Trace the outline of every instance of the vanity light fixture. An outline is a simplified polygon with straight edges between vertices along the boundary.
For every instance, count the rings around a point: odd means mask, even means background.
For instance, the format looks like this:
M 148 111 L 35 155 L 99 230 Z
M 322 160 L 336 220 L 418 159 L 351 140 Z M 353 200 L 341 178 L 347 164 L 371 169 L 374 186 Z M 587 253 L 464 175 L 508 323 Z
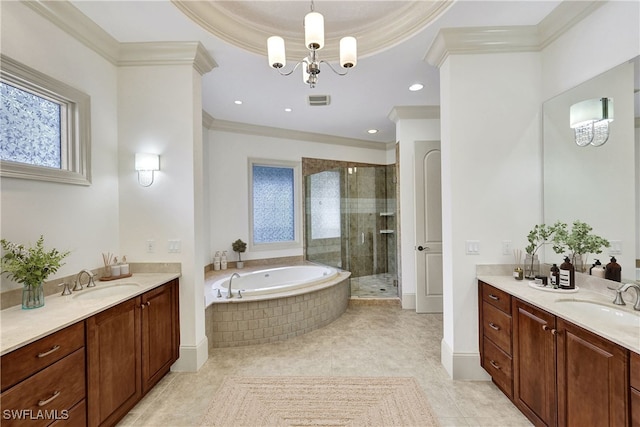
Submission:
M 268 38 L 267 43 L 269 65 L 274 68 L 283 76 L 290 76 L 301 64 L 303 81 L 313 89 L 316 85 L 321 63 L 326 63 L 335 74 L 342 76 L 346 75 L 349 69 L 356 66 L 357 60 L 357 40 L 353 37 L 343 37 L 340 41 L 340 65 L 347 71 L 343 72 L 337 71 L 328 61 L 318 59 L 317 53 L 324 45 L 324 16 L 314 10 L 314 2 L 311 0 L 311 10 L 304 19 L 305 45 L 309 52 L 308 56 L 299 61 L 290 71 L 286 72 L 282 71 L 286 64 L 285 42 L 283 38 L 278 36 L 272 36 Z
M 135 169 L 138 174 L 138 182 L 141 186 L 148 187 L 154 183 L 154 171 L 160 170 L 159 163 L 159 155 L 147 153 L 135 153 Z
M 570 127 L 574 129 L 575 141 L 577 145 L 583 147 L 590 144 L 594 146 L 600 146 L 607 142 L 609 135 L 609 123 L 614 119 L 613 108 L 613 98 L 601 98 L 585 100 L 574 104 L 570 107 Z

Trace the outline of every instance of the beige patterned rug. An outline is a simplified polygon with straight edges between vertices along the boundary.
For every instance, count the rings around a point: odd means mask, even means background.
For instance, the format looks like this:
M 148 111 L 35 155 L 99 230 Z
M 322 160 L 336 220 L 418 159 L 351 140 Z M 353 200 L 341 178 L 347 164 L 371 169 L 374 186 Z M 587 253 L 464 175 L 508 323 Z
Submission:
M 432 413 L 426 397 L 414 378 L 380 377 L 226 377 L 214 396 L 202 422 L 203 426 L 245 427 L 274 426 L 377 426 L 381 427 L 398 426 L 407 427 L 416 426 L 425 427 L 438 425 L 436 418 Z

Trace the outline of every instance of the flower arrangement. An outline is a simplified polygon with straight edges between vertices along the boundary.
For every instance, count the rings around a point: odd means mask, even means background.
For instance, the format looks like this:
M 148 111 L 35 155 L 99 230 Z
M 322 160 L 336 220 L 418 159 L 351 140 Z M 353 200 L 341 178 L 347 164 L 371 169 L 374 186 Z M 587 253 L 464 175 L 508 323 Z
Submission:
M 568 250 L 572 263 L 576 267 L 576 271 L 580 271 L 584 272 L 587 260 L 582 258 L 582 256 L 590 253 L 597 254 L 601 253 L 603 247 L 610 247 L 610 241 L 590 232 L 594 229 L 589 225 L 579 220 L 573 222 L 571 230 L 568 229 L 568 225 L 560 222 L 553 237 L 553 248 L 556 253 L 561 254 Z
M 241 257 L 241 253 L 244 253 L 246 250 L 247 244 L 240 239 L 238 239 L 232 243 L 232 247 L 233 251 L 238 253 L 239 258 L 239 262 L 242 262 Z
M 8 241 L 4 239 L 0 240 L 0 244 L 5 252 L 0 261 L 1 270 L 0 274 L 6 274 L 11 279 L 22 284 L 26 287 L 36 287 L 41 285 L 50 275 L 54 273 L 64 264 L 60 262 L 71 253 L 69 251 L 61 252 L 56 249 L 46 251 L 44 247 L 44 239 L 41 234 L 34 247 L 25 248 L 22 244 L 19 245 Z

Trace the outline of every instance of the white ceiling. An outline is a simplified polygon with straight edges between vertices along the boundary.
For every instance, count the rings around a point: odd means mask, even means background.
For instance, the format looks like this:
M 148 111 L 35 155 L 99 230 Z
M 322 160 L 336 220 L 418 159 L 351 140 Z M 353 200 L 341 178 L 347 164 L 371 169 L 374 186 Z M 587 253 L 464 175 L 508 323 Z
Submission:
M 315 90 L 303 83 L 299 72 L 284 78 L 268 66 L 265 38 L 262 54 L 259 45 L 249 46 L 243 41 L 237 42 L 245 47 L 239 48 L 206 30 L 186 16 L 178 7 L 167 0 L 148 0 L 144 1 L 71 1 L 75 6 L 120 42 L 171 41 L 200 41 L 219 65 L 203 77 L 203 109 L 216 119 L 386 143 L 395 141 L 395 124 L 387 118 L 394 106 L 439 105 L 439 71 L 424 61 L 424 57 L 439 28 L 518 25 L 534 25 L 541 21 L 561 1 L 485 1 L 479 0 L 457 1 L 443 6 L 439 1 L 439 15 L 431 22 L 426 2 L 380 1 L 315 1 L 315 10 L 324 14 L 328 45 L 334 36 L 356 35 L 366 54 L 359 57 L 357 66 L 344 77 L 336 76 L 323 64 Z M 299 23 L 299 34 L 303 36 L 302 20 L 310 5 L 309 1 L 213 1 L 215 7 L 233 21 L 229 29 L 245 28 L 254 36 L 269 32 L 269 26 L 275 26 L 273 34 L 285 36 L 288 51 L 293 51 L 289 37 L 295 37 L 295 21 Z M 331 106 L 311 107 L 307 105 L 308 94 L 327 94 L 331 96 Z M 407 28 L 420 26 L 413 36 L 400 41 L 392 28 L 403 25 Z M 410 93 L 408 86 L 414 82 L 424 83 L 425 90 Z M 381 31 L 373 31 L 370 22 L 378 22 L 377 27 L 389 32 L 389 37 L 380 37 Z M 366 131 L 372 128 L 380 129 L 379 133 L 370 136 Z M 423 16 L 422 22 L 409 19 L 413 15 Z M 375 40 L 380 49 L 372 48 L 371 39 Z M 383 40 L 392 40 L 392 46 L 385 46 Z M 327 58 L 331 60 L 331 48 L 327 47 Z M 296 58 L 288 58 L 290 69 Z M 243 105 L 233 104 L 240 99 Z

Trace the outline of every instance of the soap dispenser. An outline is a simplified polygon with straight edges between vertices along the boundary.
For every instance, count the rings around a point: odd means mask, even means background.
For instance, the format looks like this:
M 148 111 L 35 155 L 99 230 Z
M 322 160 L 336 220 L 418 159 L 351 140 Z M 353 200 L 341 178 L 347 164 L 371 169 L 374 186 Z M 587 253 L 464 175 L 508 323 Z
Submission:
M 605 268 L 598 259 L 595 259 L 595 261 L 589 271 L 590 275 L 595 276 L 593 277 L 605 278 Z
M 616 257 L 611 257 L 611 262 L 606 265 L 605 270 L 605 278 L 611 280 L 618 281 L 616 282 L 621 282 L 621 266 L 617 262 Z
M 564 261 L 561 265 L 559 269 L 559 287 L 562 289 L 575 289 L 575 269 L 573 265 L 570 261 L 569 257 L 565 257 Z
M 552 288 L 557 289 L 559 285 L 559 271 L 560 271 L 557 265 L 557 264 L 554 263 L 550 269 L 550 284 Z

